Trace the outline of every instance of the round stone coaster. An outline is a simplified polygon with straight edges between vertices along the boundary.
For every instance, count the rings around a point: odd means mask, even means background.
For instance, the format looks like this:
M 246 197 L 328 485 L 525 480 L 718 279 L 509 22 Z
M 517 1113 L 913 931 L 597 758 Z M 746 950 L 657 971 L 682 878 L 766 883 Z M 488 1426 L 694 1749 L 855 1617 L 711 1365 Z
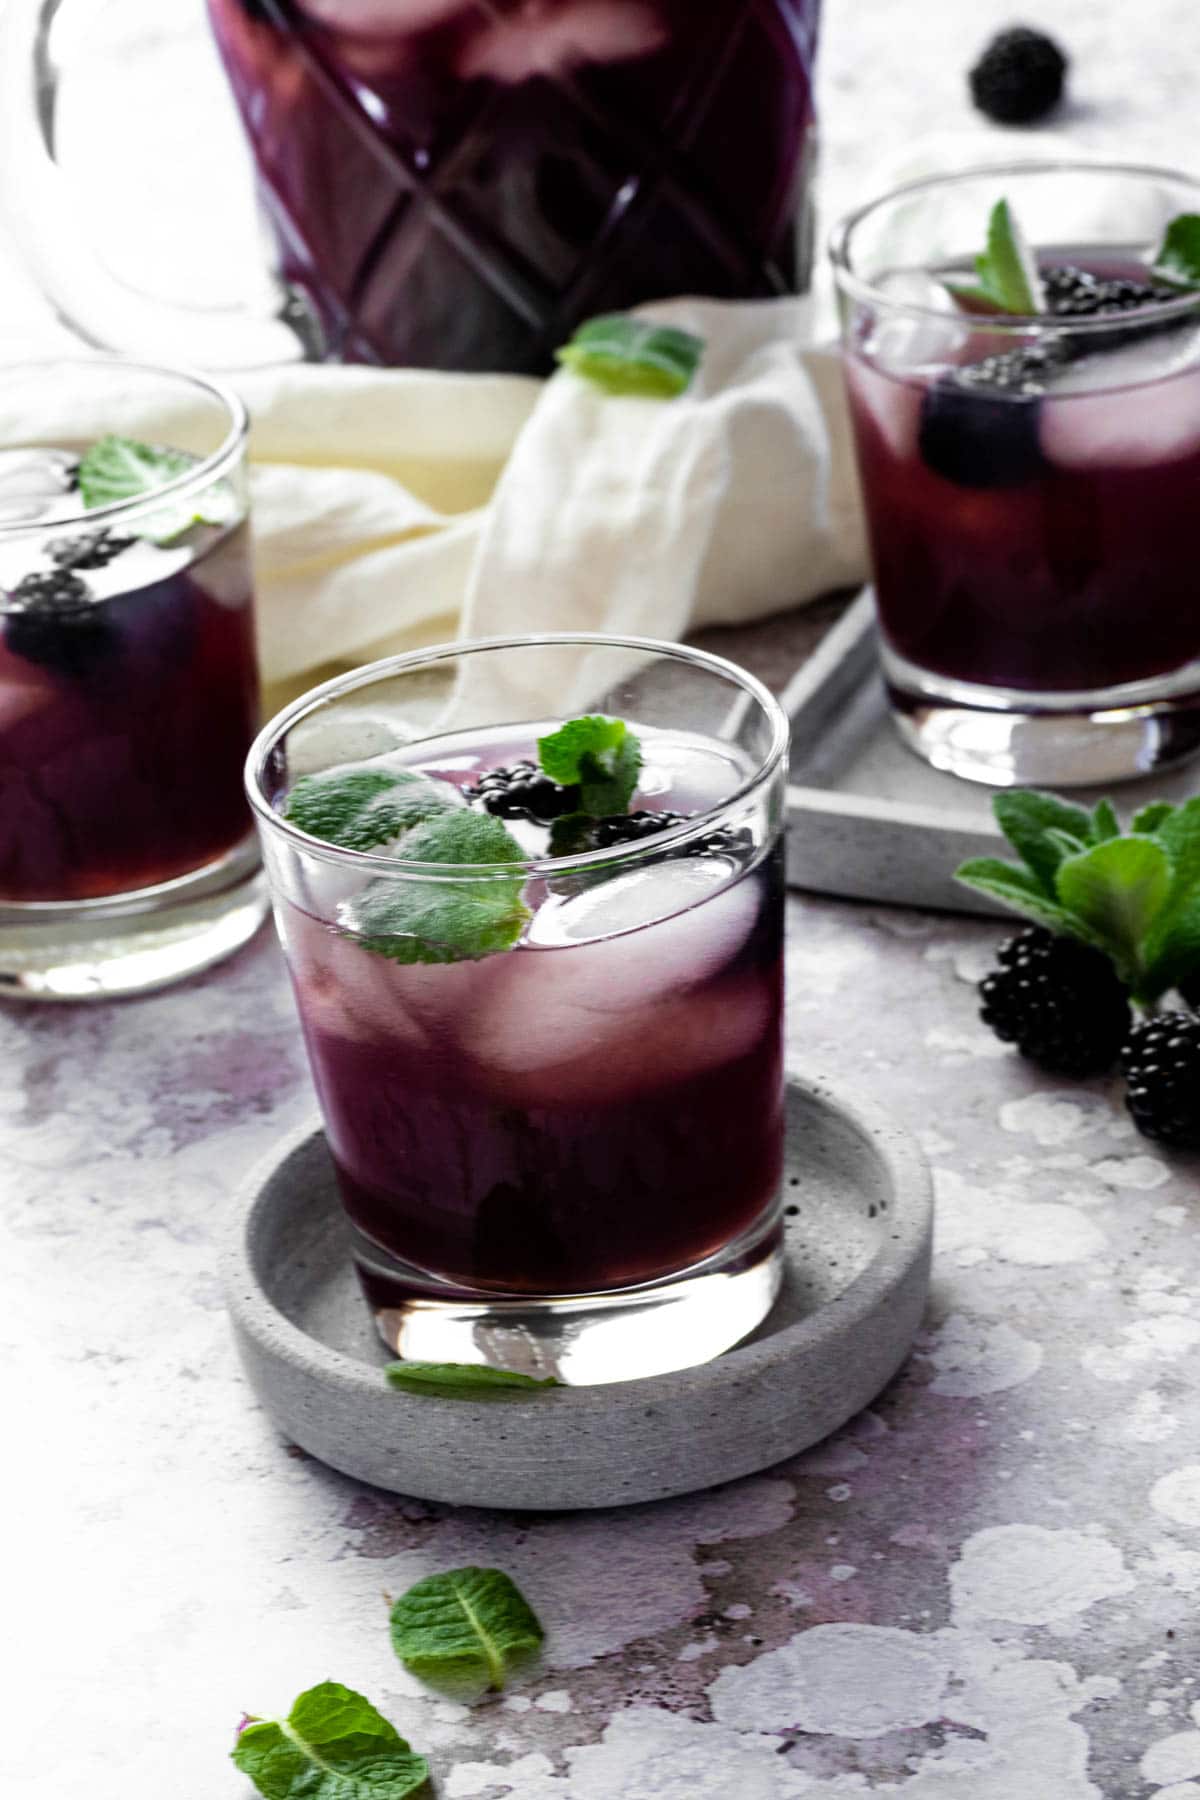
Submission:
M 334 1172 L 322 1132 L 305 1129 L 256 1174 L 243 1200 L 224 1262 L 227 1299 L 240 1352 L 252 1386 L 279 1430 L 306 1451 L 344 1473 L 394 1492 L 461 1505 L 543 1510 L 579 1509 L 653 1500 L 715 1485 L 771 1465 L 821 1440 L 872 1400 L 902 1365 L 917 1329 L 927 1293 L 932 1221 L 931 1184 L 913 1140 L 874 1105 L 836 1093 L 823 1080 L 789 1079 L 785 1186 L 786 1272 L 780 1296 L 768 1319 L 743 1343 L 703 1366 L 643 1379 L 477 1400 L 412 1395 L 389 1389 L 381 1373 L 389 1354 L 377 1338 L 348 1256 Z

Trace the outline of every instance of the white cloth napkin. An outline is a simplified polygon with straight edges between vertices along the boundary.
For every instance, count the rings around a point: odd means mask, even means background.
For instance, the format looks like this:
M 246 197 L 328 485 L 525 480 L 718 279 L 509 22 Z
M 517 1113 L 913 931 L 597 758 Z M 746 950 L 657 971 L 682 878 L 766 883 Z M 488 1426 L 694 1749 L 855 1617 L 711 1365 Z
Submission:
M 750 620 L 864 577 L 865 552 L 837 349 L 810 344 L 805 302 L 724 303 L 682 299 L 643 310 L 703 336 L 707 349 L 689 392 L 671 401 L 610 397 L 570 371 L 547 380 L 319 367 L 281 368 L 237 381 L 252 413 L 253 497 L 262 665 L 270 703 L 341 667 L 439 640 L 551 630 L 600 630 L 675 639 L 694 626 Z

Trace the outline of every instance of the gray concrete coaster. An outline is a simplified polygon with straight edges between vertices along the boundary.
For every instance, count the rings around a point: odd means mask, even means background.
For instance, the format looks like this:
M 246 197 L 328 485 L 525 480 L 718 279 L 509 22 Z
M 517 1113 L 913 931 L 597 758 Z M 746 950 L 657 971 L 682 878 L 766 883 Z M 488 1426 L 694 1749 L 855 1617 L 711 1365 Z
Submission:
M 281 1148 L 248 1185 L 225 1258 L 226 1296 L 239 1348 L 250 1383 L 280 1432 L 314 1456 L 346 1474 L 395 1492 L 462 1505 L 544 1510 L 589 1508 L 652 1500 L 709 1487 L 772 1465 L 822 1439 L 871 1401 L 902 1365 L 919 1324 L 927 1292 L 932 1222 L 931 1189 L 923 1158 L 911 1138 L 874 1105 L 833 1093 L 823 1081 L 789 1078 L 786 1176 L 786 1272 L 781 1295 L 769 1318 L 749 1339 L 705 1366 L 639 1380 L 481 1402 L 411 1395 L 388 1389 L 380 1372 L 389 1355 L 377 1338 L 346 1251 L 334 1173 L 322 1133 L 308 1128 Z

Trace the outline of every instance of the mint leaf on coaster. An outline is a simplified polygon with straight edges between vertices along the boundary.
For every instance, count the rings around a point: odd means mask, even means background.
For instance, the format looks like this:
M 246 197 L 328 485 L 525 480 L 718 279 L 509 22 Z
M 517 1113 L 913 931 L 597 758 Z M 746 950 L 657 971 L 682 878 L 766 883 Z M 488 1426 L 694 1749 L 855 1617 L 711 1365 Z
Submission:
M 1151 273 L 1168 284 L 1184 289 L 1200 289 L 1200 214 L 1190 213 L 1177 216 L 1169 222 L 1162 242 L 1151 266 Z
M 521 898 L 525 879 L 523 850 L 497 818 L 465 808 L 443 811 L 410 830 L 401 846 L 404 860 L 459 868 L 487 864 L 518 864 L 512 874 L 479 875 L 459 880 L 416 876 L 377 881 L 347 909 L 342 923 L 371 950 L 401 964 L 473 961 L 514 947 L 532 914 Z
M 998 901 L 1013 911 L 1054 932 L 1082 937 L 1086 942 L 1095 944 L 1096 940 L 1092 932 L 1078 930 L 1064 907 L 1048 897 L 1035 877 L 1025 870 L 997 858 L 976 858 L 963 863 L 955 872 L 954 878 L 963 884 Z
M 401 1391 L 462 1398 L 484 1397 L 498 1390 L 515 1391 L 543 1390 L 564 1385 L 554 1377 L 538 1378 L 524 1373 L 481 1365 L 408 1361 L 396 1361 L 386 1366 L 384 1373 L 389 1386 Z
M 467 1567 L 429 1576 L 414 1585 L 392 1605 L 390 1617 L 391 1641 L 397 1656 L 411 1673 L 435 1686 L 448 1687 L 457 1692 L 501 1690 L 512 1667 L 536 1653 L 544 1638 L 543 1628 L 513 1581 L 500 1570 Z
M 1048 898 L 1056 899 L 1054 878 L 1064 853 L 1047 834 L 1052 829 L 1067 833 L 1072 838 L 1087 844 L 1092 820 L 1082 808 L 1062 801 L 1055 795 L 1032 790 L 1013 789 L 1000 792 L 993 797 L 993 813 L 1003 833 L 1037 879 Z
M 455 785 L 403 770 L 342 768 L 299 778 L 287 796 L 283 816 L 308 834 L 336 846 L 366 853 L 392 840 L 410 828 L 462 804 L 461 795 Z
M 428 1782 L 429 1766 L 365 1698 L 338 1683 L 326 1681 L 300 1695 L 285 1719 L 251 1719 L 242 1727 L 230 1757 L 267 1800 L 403 1800 Z
M 978 287 L 963 286 L 950 281 L 944 283 L 956 297 L 976 303 L 985 303 L 1006 314 L 1030 316 L 1046 311 L 1046 296 L 1034 256 L 1006 199 L 1002 199 L 993 206 L 989 219 L 986 250 L 974 258 L 974 265 L 979 281 Z
M 627 395 L 666 399 L 675 397 L 687 389 L 703 355 L 704 339 L 680 329 L 620 313 L 596 317 L 580 326 L 567 344 L 555 351 L 557 361 L 612 395 Z
M 596 818 L 626 812 L 636 787 L 642 763 L 641 743 L 622 720 L 605 715 L 588 715 L 566 721 L 557 731 L 537 740 L 541 769 L 557 784 L 580 788 L 580 811 Z
M 89 510 L 147 497 L 197 466 L 200 459 L 189 453 L 110 434 L 94 443 L 80 460 L 77 479 L 84 506 Z M 183 502 L 167 502 L 162 509 L 144 517 L 136 529 L 138 535 L 166 545 L 196 523 L 214 525 L 231 523 L 237 513 L 234 498 L 226 484 L 219 481 L 197 498 Z

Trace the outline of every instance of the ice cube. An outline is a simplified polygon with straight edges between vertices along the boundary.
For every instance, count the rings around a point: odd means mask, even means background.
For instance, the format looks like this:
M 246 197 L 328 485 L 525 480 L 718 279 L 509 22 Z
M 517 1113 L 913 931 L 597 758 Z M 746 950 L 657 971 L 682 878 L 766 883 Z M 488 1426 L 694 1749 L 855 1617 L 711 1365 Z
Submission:
M 665 45 L 669 33 L 656 5 L 639 0 L 549 0 L 525 0 L 514 12 L 494 15 L 489 25 L 466 41 L 456 69 L 462 79 L 484 77 L 507 84 L 568 72 L 589 63 L 609 64 L 647 55 Z
M 956 358 L 972 329 L 943 283 L 927 273 L 914 270 L 896 270 L 882 277 L 877 284 L 880 292 L 897 307 L 912 308 L 912 312 L 882 308 L 870 334 L 862 341 L 861 349 L 875 364 L 903 373 L 928 368 L 940 368 Z
M 853 406 L 867 415 L 896 457 L 906 459 L 916 455 L 922 398 L 922 389 L 915 384 L 884 374 L 853 356 L 845 360 L 846 378 Z
M 540 908 L 527 939 L 540 950 L 523 949 L 505 959 L 474 1017 L 469 1049 L 479 1064 L 503 1077 L 527 1076 L 533 1093 L 546 1071 L 579 1060 L 639 1064 L 643 1036 L 687 994 L 719 973 L 741 950 L 758 916 L 758 885 L 752 879 L 730 883 L 731 865 L 717 857 L 673 861 L 612 879 L 570 900 L 551 900 Z
M 1177 460 L 1200 449 L 1200 368 L 1195 365 L 1195 344 L 1189 333 L 1190 366 L 1180 369 L 1187 353 L 1182 345 L 1153 340 L 1093 355 L 1070 367 L 1057 379 L 1042 409 L 1041 441 L 1044 457 L 1061 468 L 1085 468 L 1101 466 L 1148 467 Z
M 16 524 L 45 517 L 63 516 L 65 498 L 69 494 L 77 459 L 67 452 L 40 447 L 0 451 L 0 522 Z
M 396 725 L 374 714 L 339 707 L 333 713 L 321 713 L 301 723 L 287 736 L 288 773 L 291 779 L 348 765 L 364 763 L 400 747 L 405 739 Z
M 468 11 L 471 0 L 302 0 L 301 10 L 310 17 L 334 30 L 363 35 L 396 37 L 428 29 L 447 22 Z

